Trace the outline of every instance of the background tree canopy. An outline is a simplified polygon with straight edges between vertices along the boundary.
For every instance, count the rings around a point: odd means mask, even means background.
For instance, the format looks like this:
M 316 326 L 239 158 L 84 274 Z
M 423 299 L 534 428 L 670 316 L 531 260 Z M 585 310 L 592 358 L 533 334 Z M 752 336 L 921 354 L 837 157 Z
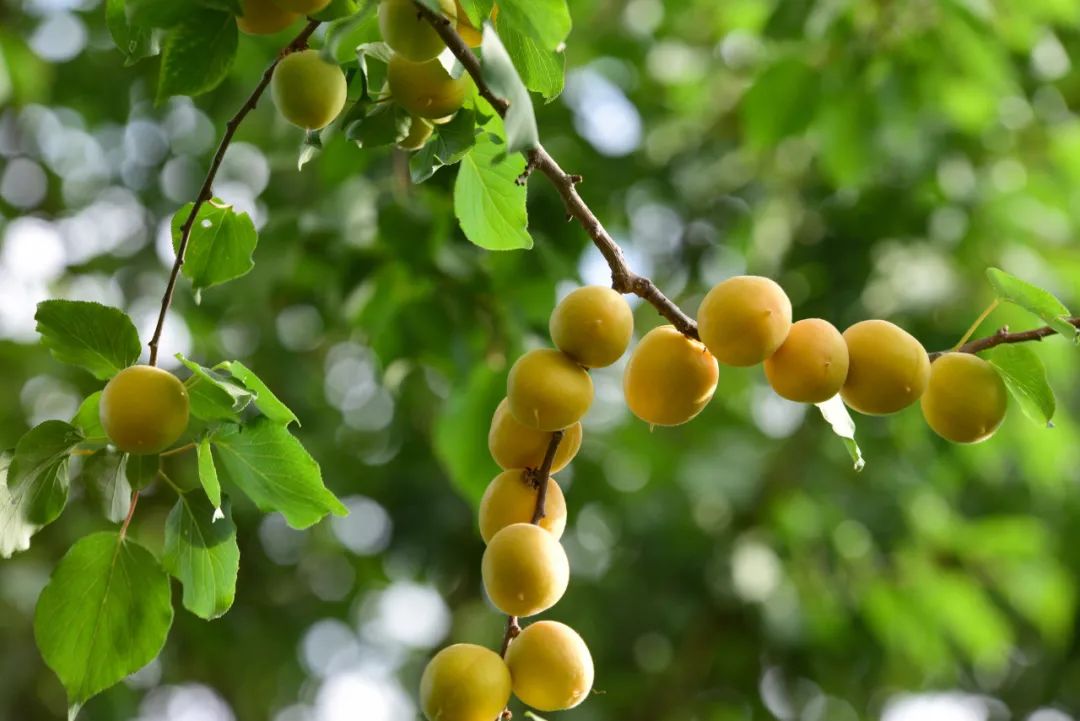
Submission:
M 485 438 L 510 363 L 524 350 L 548 344 L 547 318 L 556 301 L 581 283 L 610 284 L 609 268 L 548 183 L 528 180 L 528 236 L 492 235 L 516 250 L 486 251 L 466 239 L 452 192 L 462 173 L 487 174 L 500 148 L 485 139 L 455 168 L 372 142 L 383 126 L 324 132 L 319 152 L 265 100 L 242 123 L 214 182 L 214 196 L 248 215 L 258 234 L 253 271 L 242 256 L 220 288 L 207 260 L 180 283 L 162 338 L 162 367 L 190 376 L 175 354 L 207 367 L 229 358 L 258 375 L 301 422 L 290 429 L 322 468 L 322 479 L 349 512 L 298 531 L 234 493 L 231 510 L 241 562 L 229 615 L 207 622 L 184 607 L 215 615 L 222 598 L 176 600 L 172 634 L 154 662 L 84 705 L 82 720 L 402 721 L 416 718 L 417 679 L 432 651 L 454 640 L 497 647 L 505 621 L 483 598 L 475 505 L 496 471 Z M 690 425 L 652 430 L 625 409 L 621 363 L 593 373 L 596 392 L 579 457 L 558 475 L 569 505 L 570 591 L 549 615 L 578 629 L 593 651 L 597 691 L 562 720 L 1065 720 L 1080 715 L 1077 573 L 1080 569 L 1080 357 L 1073 344 L 1054 336 L 1034 346 L 1058 399 L 1051 429 L 1027 419 L 1015 402 L 995 439 L 972 447 L 949 445 L 930 431 L 915 407 L 889 418 L 854 417 L 866 469 L 856 474 L 846 449 L 814 409 L 779 399 L 757 369 L 722 368 L 716 398 Z M 715 282 L 746 271 L 783 284 L 799 317 L 824 317 L 840 327 L 874 316 L 898 322 L 934 351 L 951 347 L 995 296 L 984 269 L 998 266 L 1080 307 L 1080 31 L 1080 5 L 1073 1 L 837 3 L 825 0 L 574 0 L 565 52 L 526 54 L 510 20 L 502 39 L 533 95 L 538 135 L 624 250 L 630 265 L 691 313 Z M 0 450 L 46 419 L 71 419 L 101 380 L 55 360 L 35 332 L 36 303 L 49 298 L 96 301 L 125 310 L 148 340 L 173 256 L 172 217 L 196 197 L 223 127 L 300 24 L 272 37 L 241 36 L 219 85 L 191 100 L 192 78 L 164 73 L 153 35 L 133 37 L 126 54 L 114 47 L 117 0 L 13 0 L 0 10 Z M 91 462 L 74 456 L 69 507 L 21 553 L 0 564 L 0 718 L 24 721 L 64 717 L 68 699 L 34 643 L 34 607 L 57 562 L 78 538 L 117 527 L 107 490 L 78 481 Z M 156 482 L 144 489 L 129 534 L 161 559 L 174 491 Z M 355 46 L 372 40 L 370 23 L 316 31 L 312 44 L 355 66 Z M 1003 304 L 979 333 L 1043 325 L 1024 309 Z M 164 460 L 182 491 L 199 486 L 196 452 Z M 664 321 L 652 306 L 633 298 L 637 337 Z M 145 558 L 125 558 L 135 579 Z M 149 14 L 155 3 L 126 1 Z

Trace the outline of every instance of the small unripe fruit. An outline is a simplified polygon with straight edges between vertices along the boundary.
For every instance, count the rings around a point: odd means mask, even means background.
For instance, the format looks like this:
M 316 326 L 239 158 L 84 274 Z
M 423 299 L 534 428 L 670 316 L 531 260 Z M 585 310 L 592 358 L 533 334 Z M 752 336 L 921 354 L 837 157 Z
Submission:
M 565 428 L 579 421 L 589 409 L 593 396 L 593 385 L 589 374 L 579 365 L 560 351 L 548 349 L 537 349 L 526 353 L 515 362 L 508 375 L 507 396 L 510 410 L 516 420 L 524 425 L 542 431 L 553 431 Z
M 793 324 L 785 341 L 776 352 L 764 361 L 765 375 L 773 389 L 781 396 L 789 400 L 804 403 L 821 403 L 836 395 L 844 383 L 848 370 L 848 349 L 843 337 L 831 323 L 821 319 L 813 318 L 801 320 Z
M 338 65 L 324 61 L 317 51 L 310 49 L 289 54 L 280 61 L 274 71 L 271 84 L 273 102 L 283 116 L 294 125 L 311 130 L 321 129 L 334 120 L 343 108 L 346 100 L 347 87 L 345 76 Z
M 924 393 L 930 374 L 930 365 L 927 353 L 919 341 L 898 326 L 883 320 L 867 320 L 855 324 L 844 331 L 843 336 L 848 348 L 849 358 L 848 374 L 840 393 L 844 402 L 858 412 L 870 415 L 884 415 L 894 413 L 914 403 Z
M 522 617 L 534 615 L 553 606 L 564 595 L 569 579 L 569 564 L 566 554 L 558 540 L 548 531 L 538 526 L 527 523 L 516 523 L 503 528 L 490 539 L 482 559 L 482 577 L 485 589 L 492 603 L 504 614 Z
M 305 15 L 309 15 L 318 12 L 323 9 L 329 4 L 331 0 L 274 0 L 281 8 Z
M 550 318 L 549 328 L 552 339 L 557 347 L 581 365 L 590 368 L 606 367 L 617 361 L 626 350 L 632 337 L 633 329 L 633 315 L 629 305 L 622 295 L 610 288 L 599 286 L 589 286 L 575 289 L 557 305 Z
M 266 35 L 276 33 L 288 27 L 299 18 L 299 14 L 282 8 L 271 0 L 243 0 L 242 6 L 243 14 L 237 17 L 237 25 L 242 32 L 252 35 Z
M 381 0 L 378 9 L 378 22 L 382 38 L 391 49 L 414 62 L 421 62 L 436 58 L 446 46 L 432 25 L 420 15 L 413 0 Z M 456 20 L 457 10 L 453 0 L 438 0 L 443 15 L 452 21 Z
M 427 121 L 418 117 L 412 116 L 409 133 L 396 144 L 403 150 L 417 150 L 423 147 L 432 134 L 433 128 L 431 124 Z
M 186 388 L 177 377 L 166 371 L 148 365 L 135 365 L 122 370 L 107 383 L 101 395 L 99 410 L 100 421 L 109 439 L 121 451 L 136 454 L 155 454 L 171 446 L 186 430 L 189 418 L 189 398 Z
M 411 61 L 399 54 L 393 54 L 388 64 L 387 79 L 391 95 L 398 104 L 413 115 L 429 119 L 441 118 L 453 114 L 462 107 L 470 77 L 465 73 L 455 80 L 436 59 L 420 63 Z
M 493 479 L 486 489 L 479 506 L 479 526 L 482 537 L 486 544 L 497 532 L 510 525 L 518 523 L 530 523 L 536 506 L 538 490 L 531 482 L 526 471 L 521 469 L 503 471 Z M 556 539 L 560 539 L 566 527 L 567 513 L 563 492 L 554 478 L 548 477 L 544 510 L 545 515 L 538 524 Z
M 713 287 L 702 301 L 697 317 L 699 337 L 719 362 L 731 366 L 746 367 L 762 362 L 776 351 L 787 337 L 791 324 L 792 311 L 790 301 L 781 287 L 771 279 L 758 276 L 738 276 L 726 280 Z
M 492 419 L 488 439 L 488 446 L 493 458 L 499 466 L 505 470 L 527 468 L 537 469 L 541 466 L 551 439 L 551 432 L 543 432 L 527 426 L 516 420 L 510 411 L 508 399 L 504 398 L 498 405 Z M 579 421 L 564 429 L 563 436 L 555 453 L 551 467 L 551 474 L 565 468 L 576 455 L 582 442 L 582 428 Z
M 588 695 L 593 685 L 594 667 L 589 649 L 579 634 L 565 624 L 546 620 L 529 624 L 512 642 L 506 655 L 506 662 L 511 672 L 513 693 L 526 705 L 541 711 L 558 711 L 572 708 L 580 704 Z
M 639 418 L 653 425 L 672 426 L 687 422 L 699 413 L 712 398 L 718 379 L 718 364 L 703 344 L 686 337 L 669 324 L 654 329 L 645 335 L 634 350 L 627 365 L 623 381 L 624 393 L 628 407 Z
M 428 721 L 494 721 L 504 709 L 510 698 L 512 681 L 506 664 L 498 654 L 491 650 L 475 644 L 454 644 L 439 651 L 426 666 L 420 682 L 420 698 L 423 714 Z
M 952 352 L 940 356 L 931 364 L 929 382 L 921 398 L 921 408 L 926 421 L 934 431 L 944 438 L 956 443 L 978 443 L 992 436 L 1004 419 L 1007 407 L 1007 391 L 1001 376 L 991 364 L 973 354 Z

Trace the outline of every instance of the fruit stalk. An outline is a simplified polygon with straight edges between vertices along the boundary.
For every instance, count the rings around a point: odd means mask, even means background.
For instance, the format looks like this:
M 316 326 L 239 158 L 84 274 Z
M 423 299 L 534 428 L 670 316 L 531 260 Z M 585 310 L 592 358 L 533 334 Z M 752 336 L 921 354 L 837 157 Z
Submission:
M 148 344 L 150 350 L 149 365 L 156 365 L 159 344 L 166 315 L 171 304 L 177 280 L 184 261 L 187 247 L 194 222 L 203 203 L 212 199 L 212 186 L 225 154 L 238 127 L 250 111 L 254 109 L 270 82 L 275 68 L 280 60 L 290 53 L 306 48 L 308 40 L 320 24 L 319 20 L 310 20 L 295 38 L 287 44 L 264 72 L 255 88 L 238 110 L 226 123 L 226 129 L 217 148 L 206 176 L 189 213 L 180 230 L 180 239 L 175 258 L 163 296 L 159 313 L 153 334 Z

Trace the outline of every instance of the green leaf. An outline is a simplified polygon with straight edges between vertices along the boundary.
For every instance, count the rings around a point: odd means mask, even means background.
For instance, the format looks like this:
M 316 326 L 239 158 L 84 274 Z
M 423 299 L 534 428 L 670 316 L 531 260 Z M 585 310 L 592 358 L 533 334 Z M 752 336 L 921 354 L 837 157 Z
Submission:
M 496 159 L 503 155 L 503 146 L 496 144 L 487 133 L 479 138 L 475 147 L 461 161 L 454 188 L 454 209 L 463 231 L 472 243 L 489 250 L 531 249 L 533 242 L 527 230 L 526 189 L 515 181 L 524 170 L 525 159 L 517 155 L 502 158 L 497 164 Z
M 531 98 L 509 55 L 492 26 L 485 24 L 482 43 L 482 76 L 492 91 L 510 103 L 504 119 L 505 135 L 507 141 L 506 154 L 536 148 L 539 144 L 538 131 Z
M 571 17 L 566 0 L 498 0 L 499 12 L 498 20 L 501 27 L 508 24 L 534 39 L 545 49 L 555 50 L 564 42 L 572 27 Z M 485 37 L 485 55 L 487 54 Z
M 85 487 L 94 491 L 98 496 L 102 510 L 107 519 L 115 523 L 121 523 L 126 517 L 130 508 L 132 489 L 127 477 L 128 454 L 120 453 L 110 449 L 104 449 L 86 458 L 79 477 Z
M 164 645 L 173 617 L 169 578 L 152 554 L 142 546 L 111 531 L 82 537 L 63 557 L 39 597 L 34 618 L 34 631 L 37 644 L 47 665 L 56 673 L 67 691 L 72 716 L 85 701 L 140 669 L 156 657 Z
M 129 22 L 126 5 L 128 0 L 106 0 L 106 25 L 115 44 L 125 58 L 125 65 L 129 66 L 141 59 L 155 55 L 160 51 L 159 46 L 150 27 L 135 25 Z
M 251 391 L 214 371 L 206 368 L 177 353 L 176 358 L 194 374 L 185 381 L 189 396 L 191 414 L 197 418 L 207 421 L 221 421 L 238 422 L 241 412 L 248 406 L 255 396 Z
M 87 441 L 108 441 L 107 435 L 100 421 L 100 407 L 101 391 L 96 391 L 84 399 L 71 422 L 82 434 Z
M 156 479 L 161 468 L 160 456 L 156 454 L 128 454 L 125 470 L 125 476 L 132 488 L 139 491 Z
M 220 484 L 211 449 L 210 437 L 206 436 L 196 445 L 198 471 L 200 482 L 209 500 L 215 509 L 220 508 L 222 500 Z
M 297 171 L 300 172 L 306 164 L 315 158 L 322 151 L 323 147 L 321 137 L 321 131 L 315 130 L 306 130 L 305 136 L 297 162 Z
M 985 355 L 987 360 L 998 370 L 1011 394 L 1027 417 L 1040 425 L 1051 426 L 1051 421 L 1056 409 L 1055 395 L 1049 384 L 1044 366 L 1038 355 L 1030 348 L 1021 344 L 1003 344 L 989 350 Z
M 82 367 L 101 380 L 107 380 L 121 370 L 137 362 L 141 351 L 137 330 L 129 317 L 118 309 L 93 302 L 79 301 L 49 300 L 38 304 L 35 316 L 37 331 L 42 337 L 42 341 L 58 361 Z
M 479 365 L 473 370 L 463 388 L 452 394 L 437 416 L 434 431 L 434 449 L 437 457 L 447 472 L 453 485 L 462 497 L 477 507 L 490 480 L 498 470 L 488 451 L 487 437 L 491 416 L 506 391 L 505 374 L 502 370 L 496 371 L 485 365 Z
M 410 129 L 410 115 L 394 103 L 381 103 L 369 107 L 367 114 L 353 121 L 346 130 L 346 137 L 356 143 L 358 147 L 369 148 L 390 145 L 405 137 Z
M 783 138 L 804 130 L 814 115 L 815 99 L 817 95 L 818 73 L 799 58 L 787 58 L 779 61 L 761 73 L 743 97 L 741 104 L 742 125 L 743 131 L 750 145 L 759 150 L 770 148 Z
M 82 436 L 74 426 L 59 420 L 49 420 L 31 429 L 18 441 L 8 473 L 7 487 L 11 494 L 12 504 L 21 509 L 20 513 L 28 522 L 41 526 L 51 523 L 60 513 L 66 503 L 69 481 L 68 472 L 70 453 L 82 440 Z
M 26 550 L 30 547 L 30 539 L 40 526 L 29 522 L 21 511 L 20 501 L 12 496 L 7 484 L 8 473 L 13 455 L 12 451 L 2 451 L 0 455 L 0 557 L 7 558 L 11 557 L 14 553 Z
M 473 110 L 462 109 L 457 112 L 449 122 L 435 126 L 433 135 L 426 145 L 410 158 L 410 173 L 413 183 L 421 183 L 428 179 L 442 166 L 456 163 L 475 145 L 477 132 L 476 125 L 476 114 Z
M 240 554 L 236 539 L 236 528 L 231 518 L 229 503 L 227 497 L 221 507 L 214 505 L 200 490 L 182 494 L 166 520 L 163 562 L 165 569 L 183 584 L 183 606 L 199 617 L 209 620 L 219 617 L 228 611 L 234 601 Z
M 1070 312 L 1057 298 L 1047 291 L 992 266 L 986 270 L 987 276 L 997 295 L 1001 299 L 1019 305 L 1037 316 L 1064 337 L 1080 344 L 1080 330 L 1069 323 Z
M 865 462 L 858 444 L 855 439 L 855 424 L 840 396 L 836 396 L 824 402 L 816 404 L 825 420 L 829 423 L 833 431 L 843 442 L 852 460 L 854 469 L 857 473 L 865 468 Z
M 167 35 L 164 43 L 156 102 L 161 103 L 170 96 L 179 94 L 195 96 L 213 89 L 226 77 L 235 57 L 238 41 L 238 31 L 234 16 L 230 13 L 207 9 L 202 9 L 185 16 L 181 23 Z
M 351 18 L 356 15 L 362 4 L 374 6 L 375 3 L 371 0 L 332 0 L 327 6 L 318 12 L 313 14 L 312 17 L 322 22 L 328 22 L 345 18 Z
M 168 28 L 173 27 L 197 10 L 197 6 L 194 0 L 170 0 L 166 2 L 159 0 L 126 0 L 126 11 L 129 22 L 132 26 L 146 28 Z
M 254 403 L 257 409 L 265 416 L 274 421 L 283 425 L 287 425 L 294 422 L 300 425 L 298 418 L 269 388 L 256 374 L 238 361 L 224 361 L 213 368 L 227 372 L 241 383 L 254 394 Z
M 482 24 L 490 15 L 494 5 L 494 0 L 459 0 L 459 4 L 460 8 L 465 10 L 466 15 L 471 25 L 476 28 L 480 28 Z
M 217 199 L 212 199 L 201 206 L 193 224 L 185 256 L 182 272 L 191 282 L 196 292 L 243 276 L 255 266 L 252 257 L 259 236 L 248 213 L 238 213 L 230 206 Z M 181 229 L 194 204 L 188 203 L 179 209 L 173 217 L 171 227 L 174 253 L 178 248 L 181 237 Z
M 298 441 L 286 428 L 266 418 L 259 418 L 244 426 L 228 426 L 215 433 L 212 438 L 220 469 L 226 478 L 238 487 L 264 511 L 280 511 L 290 525 L 300 530 L 320 521 L 328 512 L 343 516 L 347 511 L 337 498 L 324 486 L 319 466 Z
M 548 103 L 557 97 L 563 90 L 565 79 L 565 56 L 562 51 L 546 49 L 531 37 L 521 32 L 514 25 L 497 22 L 498 34 L 522 81 L 528 89 L 540 93 Z

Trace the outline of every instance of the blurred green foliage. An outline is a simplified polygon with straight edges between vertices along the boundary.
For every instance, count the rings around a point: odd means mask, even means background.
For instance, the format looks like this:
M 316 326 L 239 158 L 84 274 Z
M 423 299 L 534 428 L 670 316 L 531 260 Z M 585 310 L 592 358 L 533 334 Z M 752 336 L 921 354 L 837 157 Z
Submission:
M 999 701 L 1018 719 L 1043 706 L 1080 711 L 1077 575 L 1080 570 L 1080 390 L 1077 349 L 1055 337 L 1036 346 L 1059 400 L 1052 430 L 1031 423 L 1014 404 L 1001 432 L 982 446 L 954 447 L 932 435 L 915 407 L 888 419 L 855 417 L 867 466 L 860 475 L 820 417 L 774 397 L 759 370 L 724 369 L 712 406 L 686 427 L 650 430 L 624 410 L 618 368 L 596 372 L 597 395 L 579 458 L 561 475 L 571 515 L 565 542 L 574 574 L 566 597 L 548 616 L 572 624 L 593 648 L 599 692 L 565 717 L 580 721 L 882 718 L 903 692 L 953 690 Z M 574 0 L 564 95 L 536 108 L 542 141 L 566 169 L 584 175 L 581 193 L 627 251 L 630 262 L 691 312 L 712 283 L 743 270 L 775 277 L 791 295 L 797 317 L 823 316 L 841 327 L 868 316 L 898 321 L 933 351 L 951 346 L 993 297 L 983 269 L 995 265 L 1053 291 L 1075 309 L 1080 303 L 1080 118 L 1080 5 L 1071 0 L 856 2 L 817 0 Z M 195 299 L 183 284 L 163 340 L 163 358 L 179 352 L 206 366 L 236 358 L 259 375 L 303 423 L 297 432 L 360 527 L 331 520 L 306 531 L 288 531 L 239 498 L 233 507 L 242 561 L 235 604 L 226 617 L 207 623 L 180 608 L 159 665 L 86 704 L 84 719 L 172 718 L 146 705 L 159 684 L 206 684 L 243 720 L 325 718 L 336 674 L 353 670 L 379 691 L 347 717 L 396 721 L 433 646 L 446 642 L 408 629 L 439 627 L 437 609 L 420 604 L 402 621 L 383 606 L 395 588 L 436 588 L 453 614 L 448 638 L 496 645 L 504 622 L 483 600 L 473 505 L 495 471 L 484 441 L 510 360 L 546 341 L 546 319 L 560 292 L 580 282 L 605 282 L 603 263 L 540 177 L 529 182 L 530 251 L 484 252 L 466 242 L 452 215 L 453 167 L 413 186 L 405 154 L 361 149 L 331 133 L 320 156 L 296 172 L 302 137 L 263 102 L 242 126 L 214 192 L 252 213 L 261 234 L 252 273 Z M 268 39 L 239 38 L 239 54 L 223 85 L 197 100 L 154 103 L 158 59 L 127 67 L 110 41 L 101 4 L 18 1 L 0 8 L 0 151 L 8 184 L 0 181 L 0 448 L 9 448 L 35 422 L 74 415 L 80 399 L 101 386 L 88 373 L 56 363 L 32 335 L 33 303 L 50 296 L 105 300 L 131 312 L 144 335 L 164 284 L 169 219 L 196 192 L 218 134 L 292 30 Z M 0 566 L 0 717 L 29 721 L 63 717 L 65 695 L 35 649 L 31 619 L 36 596 L 62 553 L 87 532 L 111 528 L 90 489 L 76 485 L 63 517 L 36 536 L 33 548 Z M 133 522 L 134 535 L 160 556 L 172 494 L 150 487 Z M 333 663 L 314 629 L 337 628 L 356 648 Z M 194 452 L 169 459 L 170 476 L 185 488 L 198 483 Z M 1040 324 L 1023 311 L 1003 306 L 981 331 Z M 350 545 L 350 537 L 385 521 L 383 541 Z M 637 307 L 638 334 L 660 322 L 651 307 Z M 46 174 L 42 197 L 25 201 L 36 172 Z M 59 35 L 46 29 L 58 17 L 75 22 Z

